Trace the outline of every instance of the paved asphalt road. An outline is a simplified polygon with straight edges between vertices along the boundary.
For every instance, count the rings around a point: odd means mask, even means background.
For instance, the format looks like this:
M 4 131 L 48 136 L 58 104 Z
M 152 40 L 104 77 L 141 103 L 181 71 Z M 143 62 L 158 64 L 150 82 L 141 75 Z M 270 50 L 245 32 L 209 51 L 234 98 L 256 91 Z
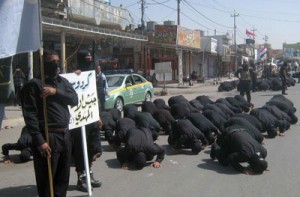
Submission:
M 160 136 L 157 143 L 166 147 L 167 154 L 160 169 L 155 169 L 149 166 L 139 171 L 126 171 L 121 169 L 116 157 L 115 151 L 108 145 L 106 141 L 102 141 L 104 151 L 102 157 L 95 162 L 92 168 L 96 177 L 100 179 L 103 184 L 101 188 L 97 188 L 93 190 L 93 196 L 110 197 L 167 197 L 172 196 L 179 197 L 183 196 L 228 197 L 280 197 L 284 196 L 291 197 L 296 197 L 300 196 L 300 150 L 299 145 L 300 139 L 299 122 L 289 129 L 284 137 L 277 137 L 274 139 L 266 139 L 266 147 L 268 151 L 267 161 L 269 162 L 269 171 L 261 175 L 246 175 L 235 172 L 231 167 L 223 167 L 216 161 L 212 161 L 209 156 L 210 147 L 208 147 L 197 155 L 191 155 L 185 152 L 178 153 L 174 153 L 167 144 L 167 136 Z M 18 152 L 11 152 L 16 163 L 9 165 L 4 165 L 2 161 L 0 164 L 0 197 L 28 197 L 37 196 L 36 191 L 34 174 L 32 161 L 23 164 L 18 163 Z M 155 96 L 154 99 L 159 98 L 167 99 L 172 96 L 181 94 L 190 100 L 200 95 L 208 95 L 213 101 L 218 98 L 237 95 L 236 91 L 220 93 L 217 92 L 217 85 L 212 85 L 206 86 L 196 83 L 193 87 L 179 88 L 175 86 L 167 85 L 168 96 Z M 6 114 L 9 119 L 4 121 L 4 125 L 10 124 L 14 128 L 0 130 L 0 145 L 9 142 L 16 142 L 20 134 L 23 124 L 21 113 L 19 107 L 6 107 Z M 266 91 L 268 92 L 258 92 L 252 93 L 252 100 L 256 107 L 263 106 L 273 95 L 281 93 L 279 92 Z M 299 118 L 300 101 L 299 103 L 300 85 L 296 83 L 296 86 L 289 88 L 287 98 L 294 102 L 295 106 L 298 110 L 296 114 Z M 77 178 L 74 168 L 72 168 L 68 196 L 86 196 L 87 194 L 76 190 L 76 184 Z M 157 92 L 163 88 L 156 88 Z

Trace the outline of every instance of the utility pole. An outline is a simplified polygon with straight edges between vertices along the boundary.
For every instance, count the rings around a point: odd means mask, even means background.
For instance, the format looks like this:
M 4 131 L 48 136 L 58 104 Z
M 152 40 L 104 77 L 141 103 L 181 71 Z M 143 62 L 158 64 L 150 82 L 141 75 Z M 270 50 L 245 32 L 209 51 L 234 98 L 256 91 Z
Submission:
M 145 28 L 144 18 L 145 8 L 145 0 L 141 0 L 141 29 L 144 30 Z
M 183 70 L 182 59 L 183 51 L 181 47 L 178 47 L 176 51 L 177 52 L 178 60 L 178 85 L 181 86 L 183 85 Z M 180 24 L 180 1 L 182 0 L 177 0 L 177 26 L 181 25 Z
M 180 1 L 182 0 L 177 0 L 177 25 L 180 25 Z
M 145 29 L 144 19 L 145 7 L 145 0 L 141 0 L 141 31 L 144 31 Z M 144 60 L 143 58 L 144 62 L 144 76 L 148 76 L 147 71 L 147 49 L 148 51 L 147 46 L 145 41 L 144 45 L 143 54 L 144 58 L 143 56 Z
M 267 41 L 268 43 L 268 37 L 266 34 L 263 38 L 263 39 L 265 42 L 264 47 L 267 48 L 268 48 Z M 268 61 L 268 57 L 269 57 L 268 53 L 268 49 L 267 51 L 267 56 L 266 61 Z
M 253 29 L 251 30 L 253 33 L 254 35 L 256 30 L 257 31 L 258 30 L 253 27 Z M 253 40 L 255 40 L 255 36 L 253 36 Z
M 256 31 L 258 30 L 253 27 L 254 28 L 250 31 L 252 31 L 254 35 L 253 36 L 253 42 L 254 40 L 253 47 L 253 60 L 254 68 L 256 64 L 255 53 L 255 31 Z M 256 71 L 256 68 L 255 69 Z
M 263 39 L 265 42 L 266 45 L 268 41 L 268 36 L 266 34 Z
M 234 43 L 235 57 L 235 69 L 236 71 L 238 67 L 237 62 L 237 52 L 236 37 L 236 17 L 240 16 L 239 15 L 239 14 L 235 12 L 235 9 L 234 12 L 233 16 L 232 14 L 231 17 L 234 17 Z

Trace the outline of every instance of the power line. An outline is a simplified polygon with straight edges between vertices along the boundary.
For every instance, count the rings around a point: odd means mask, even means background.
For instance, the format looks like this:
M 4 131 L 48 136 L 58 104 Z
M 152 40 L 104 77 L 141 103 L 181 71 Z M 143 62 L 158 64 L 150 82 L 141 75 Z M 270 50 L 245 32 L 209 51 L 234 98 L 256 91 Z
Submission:
M 203 17 L 211 22 L 213 22 L 213 23 L 226 28 L 231 28 L 233 27 L 226 26 L 216 22 L 212 20 L 205 15 L 201 13 L 192 6 L 185 0 L 183 1 L 195 11 Z
M 248 16 L 249 17 L 261 19 L 274 21 L 279 22 L 283 22 L 296 23 L 300 23 L 300 20 L 293 20 L 279 19 L 271 18 L 256 16 L 244 14 L 241 15 L 246 16 Z
M 139 4 L 140 1 L 138 1 L 134 3 L 127 6 L 125 7 L 128 8 L 137 4 Z
M 167 1 L 159 2 L 155 1 L 155 3 L 146 3 L 149 5 L 157 5 L 164 4 L 170 1 L 171 0 L 165 0 Z
M 243 39 L 245 38 L 244 33 L 238 28 L 237 27 L 237 32 L 240 38 Z
M 208 27 L 201 24 L 197 21 L 193 19 L 184 13 L 182 12 L 180 12 L 181 14 L 185 16 L 185 17 L 189 19 L 195 23 L 207 29 L 212 30 L 214 29 L 208 28 Z M 158 3 L 163 6 L 172 10 L 177 11 L 176 9 L 171 7 L 164 4 L 161 4 L 161 3 L 154 0 L 151 1 Z

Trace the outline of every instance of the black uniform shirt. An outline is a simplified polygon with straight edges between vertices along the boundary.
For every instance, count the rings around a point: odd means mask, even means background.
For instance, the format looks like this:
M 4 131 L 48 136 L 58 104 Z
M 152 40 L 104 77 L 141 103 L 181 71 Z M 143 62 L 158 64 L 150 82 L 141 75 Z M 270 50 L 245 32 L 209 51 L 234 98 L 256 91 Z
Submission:
M 57 75 L 57 80 L 55 81 L 49 78 L 45 78 L 45 86 L 48 86 L 56 88 L 56 94 L 52 96 L 48 96 L 46 99 L 47 108 L 48 124 L 49 127 L 60 128 L 68 128 L 70 116 L 67 105 L 73 106 L 77 105 L 78 101 L 78 96 L 74 89 L 67 79 Z M 41 96 L 42 90 L 42 85 L 40 79 L 34 78 L 26 84 L 22 90 L 22 100 L 23 114 L 27 129 L 28 129 L 32 137 L 33 142 L 37 145 L 45 144 L 45 140 L 42 134 L 44 130 L 45 121 L 44 123 L 43 104 L 43 100 Z
M 161 163 L 164 158 L 165 154 L 165 149 L 161 146 L 155 143 L 154 142 L 152 138 L 152 134 L 150 130 L 147 128 L 131 128 L 127 133 L 127 138 L 125 146 L 127 148 L 133 153 L 143 152 L 147 155 L 157 155 L 156 161 L 160 163 Z
M 260 153 L 262 158 L 265 158 L 267 155 L 267 150 L 258 142 L 245 131 L 245 128 L 240 127 L 236 125 L 235 126 L 227 128 L 227 131 L 223 132 L 221 136 L 226 137 L 222 139 L 222 144 L 221 148 L 224 148 L 228 150 L 228 152 L 227 163 L 231 164 L 236 170 L 242 172 L 245 168 L 239 163 L 245 162 L 249 162 L 252 157 L 259 152 Z

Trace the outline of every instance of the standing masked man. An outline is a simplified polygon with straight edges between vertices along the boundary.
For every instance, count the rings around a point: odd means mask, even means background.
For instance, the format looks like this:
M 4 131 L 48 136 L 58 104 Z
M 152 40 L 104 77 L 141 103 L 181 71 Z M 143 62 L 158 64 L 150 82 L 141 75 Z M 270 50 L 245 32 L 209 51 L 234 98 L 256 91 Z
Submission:
M 281 67 L 280 66 L 280 70 L 279 72 L 282 83 L 282 95 L 287 95 L 286 91 L 287 89 L 287 70 L 288 66 L 286 62 L 285 61 Z
M 25 122 L 27 128 L 32 137 L 32 148 L 34 163 L 34 167 L 38 193 L 40 197 L 46 197 L 50 196 L 50 189 L 49 185 L 47 157 L 51 159 L 51 165 L 54 190 L 54 196 L 66 196 L 69 182 L 71 159 L 71 137 L 68 128 L 70 116 L 68 106 L 76 106 L 78 102 L 78 96 L 68 80 L 58 75 L 59 64 L 58 63 L 59 59 L 58 54 L 54 51 L 45 51 L 44 54 L 45 80 L 45 86 L 43 87 L 40 77 L 34 78 L 27 83 L 23 88 L 21 94 L 22 109 Z M 46 100 L 46 104 L 49 138 L 49 143 L 46 142 L 45 129 L 45 124 L 43 102 L 43 96 Z
M 102 183 L 98 180 L 95 179 L 93 173 L 91 169 L 93 160 L 94 161 L 102 155 L 102 148 L 101 144 L 100 131 L 99 127 L 102 127 L 102 122 L 99 113 L 99 121 L 95 122 L 85 125 L 86 129 L 86 135 L 88 156 L 91 182 L 91 186 L 95 188 L 97 187 L 101 187 Z M 87 178 L 85 170 L 83 150 L 82 143 L 81 128 L 72 129 L 71 133 L 73 145 L 72 149 L 72 153 L 77 174 L 78 175 L 77 188 L 79 191 L 88 192 L 87 182 L 86 178 Z M 74 72 L 79 75 L 83 71 L 94 71 L 92 63 L 92 57 L 89 51 L 85 50 L 80 50 L 77 55 L 77 59 L 78 63 L 77 70 Z
M 253 108 L 253 104 L 251 102 L 251 94 L 252 82 L 251 80 L 252 76 L 252 72 L 250 72 L 249 67 L 249 66 L 248 62 L 245 62 L 242 66 L 242 68 L 238 70 L 235 74 L 240 80 L 239 84 L 240 94 L 243 98 L 246 92 L 247 101 Z

